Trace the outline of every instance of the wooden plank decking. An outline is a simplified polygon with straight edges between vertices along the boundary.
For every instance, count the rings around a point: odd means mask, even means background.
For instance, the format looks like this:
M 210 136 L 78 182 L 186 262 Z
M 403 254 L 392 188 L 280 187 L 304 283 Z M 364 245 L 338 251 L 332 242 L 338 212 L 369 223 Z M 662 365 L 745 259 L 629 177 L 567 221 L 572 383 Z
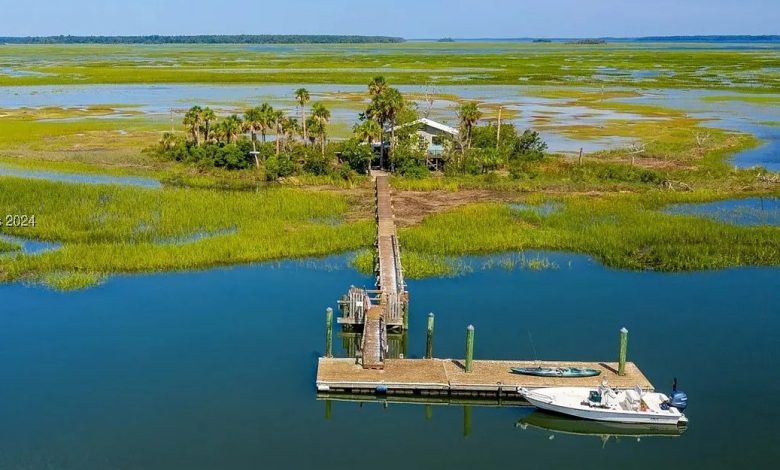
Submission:
M 511 372 L 510 367 L 559 366 L 565 363 L 558 362 L 474 360 L 472 373 L 465 373 L 462 360 L 444 359 L 387 359 L 382 370 L 367 370 L 356 364 L 354 359 L 319 358 L 316 384 L 319 391 L 351 393 L 374 393 L 380 388 L 388 394 L 401 394 L 495 396 L 500 393 L 509 396 L 516 395 L 517 387 L 536 388 L 565 385 L 570 386 L 596 386 L 606 379 L 611 386 L 618 388 L 632 388 L 636 386 L 652 391 L 654 387 L 633 362 L 626 363 L 626 376 L 617 375 L 617 363 L 579 362 L 564 362 L 569 366 L 597 368 L 602 371 L 601 376 L 585 378 L 548 378 L 519 375 Z
M 379 291 L 379 305 L 368 308 L 363 322 L 362 355 L 362 367 L 368 369 L 382 369 L 387 351 L 387 326 L 403 326 L 404 309 L 400 307 L 401 300 L 405 299 L 404 286 L 396 235 L 396 227 L 394 222 L 389 184 L 387 175 L 378 175 L 375 180 L 376 198 L 377 237 L 376 242 L 378 264 L 377 269 L 377 287 Z
M 381 369 L 384 363 L 385 349 L 382 332 L 385 327 L 382 318 L 382 308 L 379 306 L 374 306 L 368 310 L 365 318 L 364 327 L 364 331 L 362 339 L 362 367 L 368 369 Z

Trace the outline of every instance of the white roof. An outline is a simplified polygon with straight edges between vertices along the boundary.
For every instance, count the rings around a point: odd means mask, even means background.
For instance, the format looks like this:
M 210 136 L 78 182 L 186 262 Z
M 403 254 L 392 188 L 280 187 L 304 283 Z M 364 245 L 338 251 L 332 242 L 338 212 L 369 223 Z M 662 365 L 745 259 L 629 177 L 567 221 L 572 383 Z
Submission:
M 432 120 L 427 118 L 421 118 L 413 122 L 394 127 L 397 129 L 416 124 L 420 124 L 428 126 L 452 135 L 459 135 L 459 130 L 455 128 Z

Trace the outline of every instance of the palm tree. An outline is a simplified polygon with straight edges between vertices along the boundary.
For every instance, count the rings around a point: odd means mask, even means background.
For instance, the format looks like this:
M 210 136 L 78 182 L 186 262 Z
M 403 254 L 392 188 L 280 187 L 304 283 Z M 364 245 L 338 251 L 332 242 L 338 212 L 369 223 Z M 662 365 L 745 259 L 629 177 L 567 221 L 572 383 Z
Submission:
M 476 123 L 482 117 L 482 113 L 475 102 L 468 102 L 460 105 L 458 109 L 458 116 L 461 128 L 466 131 L 466 138 L 467 148 L 471 148 L 471 136 L 473 127 Z
M 230 144 L 232 141 L 237 140 L 238 135 L 242 128 L 242 121 L 237 115 L 233 114 L 225 118 L 220 124 L 222 133 L 224 135 L 227 144 Z
M 369 94 L 372 99 L 382 94 L 387 89 L 388 85 L 384 77 L 382 76 L 377 76 L 372 79 L 368 86 Z
M 159 143 L 162 148 L 166 150 L 169 150 L 175 147 L 177 140 L 177 138 L 175 134 L 171 132 L 164 132 L 161 138 Z
M 259 107 L 253 107 L 244 112 L 244 124 L 243 126 L 244 130 L 250 132 L 252 144 L 253 151 L 256 155 L 257 149 L 256 150 L 257 132 L 260 128 L 261 114 Z M 259 166 L 259 162 L 255 163 Z
M 284 137 L 284 144 L 286 144 L 290 141 L 292 141 L 300 129 L 299 123 L 295 118 L 291 117 L 287 117 L 282 120 L 281 125 L 282 134 Z
M 273 119 L 275 130 L 275 136 L 276 156 L 278 156 L 280 152 L 280 146 L 282 142 L 283 138 L 282 134 L 281 127 L 282 122 L 285 118 L 284 112 L 280 110 L 273 112 Z
M 381 130 L 380 141 L 380 166 L 384 166 L 385 143 L 384 132 L 388 121 L 394 122 L 397 115 L 403 105 L 403 100 L 400 93 L 397 89 L 390 88 L 387 82 L 383 76 L 378 76 L 373 78 L 368 85 L 368 89 L 371 99 L 371 103 L 368 108 L 365 115 L 379 124 Z M 393 144 L 391 141 L 391 153 Z M 394 131 L 392 131 L 394 141 Z
M 325 151 L 325 145 L 327 137 L 327 130 L 326 126 L 329 122 L 331 115 L 330 111 L 325 106 L 320 103 L 314 103 L 312 107 L 312 117 L 314 121 L 318 123 L 318 133 L 321 143 L 321 151 L 323 158 Z
M 204 141 L 208 142 L 210 139 L 211 121 L 212 122 L 217 118 L 214 112 L 210 107 L 205 107 L 202 111 L 201 118 L 203 122 L 203 127 Z
M 358 124 L 353 127 L 353 132 L 359 141 L 366 142 L 370 144 L 374 141 L 380 139 L 382 135 L 382 130 L 379 124 L 373 120 L 366 120 Z
M 266 132 L 274 126 L 275 119 L 273 107 L 267 103 L 262 103 L 258 108 L 259 118 L 258 122 L 262 137 L 263 144 L 266 142 Z
M 308 138 L 307 135 L 306 118 L 305 107 L 306 103 L 310 100 L 310 96 L 309 91 L 305 88 L 298 88 L 294 93 L 298 104 L 300 108 L 301 121 L 303 124 L 303 136 L 304 142 L 305 144 Z
M 402 96 L 398 89 L 394 88 L 387 88 L 380 96 L 381 107 L 386 118 L 389 123 L 391 130 L 390 153 L 391 157 L 395 146 L 395 125 L 398 114 L 404 107 L 404 101 Z
M 203 110 L 198 106 L 193 106 L 184 115 L 183 123 L 187 128 L 197 146 L 200 146 L 200 131 L 202 120 Z

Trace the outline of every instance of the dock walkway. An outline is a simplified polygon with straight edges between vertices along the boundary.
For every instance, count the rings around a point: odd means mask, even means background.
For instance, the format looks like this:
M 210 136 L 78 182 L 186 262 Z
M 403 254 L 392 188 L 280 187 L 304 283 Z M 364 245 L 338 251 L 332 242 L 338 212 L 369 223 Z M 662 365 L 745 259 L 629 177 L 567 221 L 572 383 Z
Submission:
M 401 264 L 400 250 L 394 220 L 388 176 L 382 173 L 375 176 L 376 220 L 377 226 L 375 267 L 376 277 L 376 289 L 369 290 L 358 288 L 353 286 L 340 302 L 342 309 L 342 316 L 337 320 L 339 324 L 362 329 L 359 354 L 365 369 L 382 369 L 388 350 L 387 328 L 400 329 L 405 328 L 408 299 Z
M 383 370 L 366 370 L 350 358 L 319 358 L 316 382 L 318 391 L 355 394 L 383 392 L 388 394 L 409 395 L 477 396 L 494 397 L 498 394 L 510 397 L 517 395 L 517 387 L 534 388 L 565 386 L 597 387 L 605 378 L 610 386 L 620 389 L 639 387 L 645 390 L 654 390 L 653 386 L 634 363 L 626 362 L 626 374 L 622 376 L 617 374 L 618 363 L 580 362 L 565 362 L 566 366 L 595 368 L 601 371 L 600 376 L 577 378 L 536 377 L 511 373 L 510 367 L 554 367 L 564 365 L 558 362 L 518 361 L 508 360 L 474 360 L 472 372 L 466 373 L 463 360 L 445 359 L 386 359 Z

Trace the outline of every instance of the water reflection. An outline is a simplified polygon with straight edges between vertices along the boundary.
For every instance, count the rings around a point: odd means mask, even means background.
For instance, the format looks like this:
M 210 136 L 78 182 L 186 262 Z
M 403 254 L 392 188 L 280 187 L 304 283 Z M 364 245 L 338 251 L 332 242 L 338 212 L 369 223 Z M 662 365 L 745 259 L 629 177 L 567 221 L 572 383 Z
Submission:
M 342 330 L 338 334 L 342 341 L 342 347 L 347 357 L 353 358 L 357 358 L 360 346 L 362 342 L 362 330 L 359 328 L 353 328 L 345 324 Z M 387 337 L 388 351 L 385 357 L 390 359 L 409 358 L 408 354 L 409 349 L 407 332 L 388 332 Z
M 639 442 L 642 438 L 653 437 L 679 437 L 688 428 L 684 426 L 648 424 L 609 423 L 572 418 L 538 410 L 536 410 L 519 419 L 515 426 L 523 430 L 534 429 L 551 433 L 548 439 L 553 440 L 557 434 L 584 436 L 595 436 L 601 439 L 603 446 L 611 439 L 618 440 L 622 438 L 634 438 Z

